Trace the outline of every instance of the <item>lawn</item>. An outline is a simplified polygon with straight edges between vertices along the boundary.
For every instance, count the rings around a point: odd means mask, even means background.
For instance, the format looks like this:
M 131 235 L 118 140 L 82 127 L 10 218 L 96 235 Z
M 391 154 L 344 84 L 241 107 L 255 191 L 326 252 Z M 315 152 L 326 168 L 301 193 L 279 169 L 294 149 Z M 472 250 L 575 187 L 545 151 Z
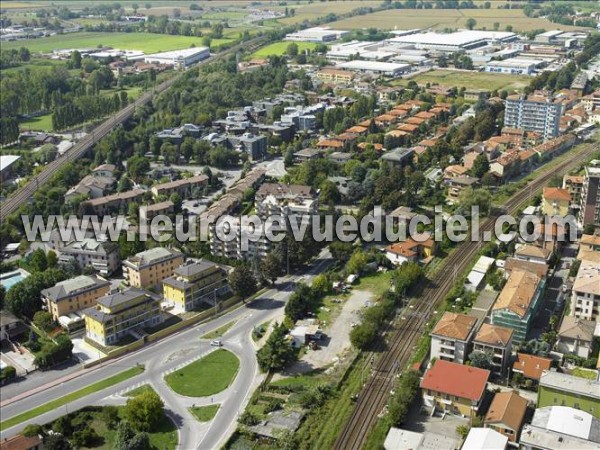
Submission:
M 453 28 L 466 28 L 466 23 L 469 18 L 475 19 L 477 23 L 475 28 L 492 30 L 495 23 L 499 23 L 499 29 L 504 30 L 507 25 L 511 25 L 514 31 L 529 31 L 535 29 L 543 29 L 550 30 L 555 29 L 572 30 L 581 28 L 556 24 L 541 18 L 528 18 L 521 9 L 506 10 L 502 9 L 472 9 L 458 10 L 444 9 L 440 10 L 436 9 L 425 10 L 419 9 L 403 9 L 399 10 L 380 11 L 370 14 L 353 17 L 330 23 L 327 25 L 337 29 L 361 29 L 365 28 L 394 29 L 432 28 L 436 29 Z
M 392 278 L 394 271 L 389 269 L 387 272 L 380 272 L 360 278 L 355 288 L 361 290 L 366 290 L 372 293 L 375 299 L 379 297 L 389 290 L 392 284 Z
M 152 450 L 175 450 L 177 447 L 178 437 L 177 428 L 170 418 L 165 415 L 157 427 L 148 433 Z M 100 411 L 91 411 L 92 419 L 90 425 L 98 434 L 102 438 L 103 442 L 96 446 L 92 447 L 95 450 L 111 450 L 117 448 L 115 445 L 116 435 L 116 430 L 109 429 L 103 420 Z M 119 415 L 122 419 L 123 407 L 119 407 Z
M 218 405 L 209 405 L 201 407 L 196 407 L 190 408 L 190 412 L 195 416 L 198 421 L 203 422 L 207 422 L 213 419 L 217 413 L 220 406 Z
M 20 130 L 27 130 L 44 131 L 49 132 L 53 131 L 52 120 L 52 114 L 48 114 L 40 116 L 30 118 L 20 122 Z
M 251 56 L 254 58 L 265 58 L 269 56 L 275 55 L 280 56 L 285 54 L 288 47 L 292 42 L 280 41 L 263 47 L 257 51 Z M 302 52 L 306 50 L 314 50 L 316 43 L 308 42 L 295 42 L 298 46 L 298 51 Z
M 135 33 L 84 32 L 59 35 L 27 41 L 18 41 L 2 43 L 3 50 L 26 46 L 32 53 L 41 52 L 51 52 L 56 49 L 81 48 L 93 48 L 101 45 L 121 49 L 138 50 L 147 53 L 152 53 L 189 48 L 193 45 L 202 46 L 202 38 L 197 37 L 166 35 L 147 33 Z M 215 45 L 222 44 L 221 40 L 214 40 Z
M 83 397 L 107 388 L 140 374 L 145 370 L 142 366 L 137 366 L 124 371 L 106 379 L 69 394 L 8 419 L 0 422 L 0 430 L 5 430 L 22 422 L 33 418 L 62 406 Z
M 582 378 L 593 380 L 597 379 L 596 378 L 596 371 L 590 369 L 586 369 L 577 367 L 572 371 L 572 375 L 577 377 Z
M 220 392 L 226 389 L 234 379 L 239 369 L 239 360 L 236 355 L 224 349 L 220 349 L 211 353 L 205 357 L 186 366 L 166 376 L 165 380 L 172 390 L 181 395 L 192 397 L 203 397 L 212 395 Z
M 235 325 L 236 321 L 235 320 L 230 322 L 229 322 L 222 326 L 212 331 L 201 336 L 202 339 L 216 339 L 223 336 L 229 329 Z
M 414 81 L 420 85 L 424 85 L 428 83 L 452 87 L 455 86 L 459 88 L 463 86 L 468 89 L 509 90 L 521 90 L 529 84 L 532 78 L 525 75 L 516 75 L 500 74 L 481 72 L 470 72 L 447 70 L 440 69 L 424 73 L 410 78 L 398 80 L 398 84 L 406 85 L 410 81 Z

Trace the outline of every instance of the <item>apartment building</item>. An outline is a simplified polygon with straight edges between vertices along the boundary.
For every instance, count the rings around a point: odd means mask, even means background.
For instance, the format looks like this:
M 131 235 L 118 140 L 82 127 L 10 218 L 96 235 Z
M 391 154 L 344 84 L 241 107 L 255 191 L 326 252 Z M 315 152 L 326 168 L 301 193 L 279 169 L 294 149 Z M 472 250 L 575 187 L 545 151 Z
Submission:
M 432 410 L 436 409 L 447 413 L 469 417 L 476 415 L 484 398 L 490 372 L 487 370 L 443 360 L 438 360 L 424 375 L 420 385 L 422 392 L 425 407 Z
M 597 227 L 600 227 L 600 167 L 595 167 L 589 166 L 585 168 L 584 179 L 581 194 L 580 212 L 579 221 L 582 226 L 592 224 Z
M 351 71 L 338 69 L 331 67 L 325 67 L 317 72 L 317 79 L 329 83 L 350 83 L 354 77 L 354 73 Z
M 471 344 L 475 329 L 477 318 L 466 315 L 449 312 L 445 312 L 430 334 L 431 336 L 431 358 L 464 364 L 467 359 L 470 352 Z
M 95 304 L 97 299 L 108 293 L 110 289 L 110 282 L 103 278 L 95 276 L 82 275 L 58 283 L 51 287 L 41 291 L 42 302 L 55 321 L 59 321 L 60 317 L 78 312 Z
M 229 287 L 227 277 L 227 271 L 221 266 L 209 261 L 200 260 L 200 261 L 182 265 L 175 270 L 173 276 L 163 280 L 163 294 L 165 301 L 172 303 L 177 310 L 182 311 L 188 311 L 198 307 L 204 302 L 212 306 L 217 306 L 218 297 L 229 292 Z
M 563 183 L 562 188 L 568 190 L 570 195 L 570 199 L 571 203 L 575 205 L 579 205 L 581 200 L 581 193 L 583 188 L 584 178 L 583 176 L 575 175 L 565 175 L 563 178 Z
M 97 272 L 103 276 L 108 276 L 115 272 L 119 267 L 120 263 L 119 250 L 117 245 L 112 242 L 101 242 L 91 238 L 87 238 L 80 241 L 73 241 L 63 247 L 60 251 L 59 262 L 64 263 L 76 262 L 81 269 L 90 268 Z
M 473 340 L 473 351 L 479 351 L 485 353 L 490 353 L 492 356 L 492 366 L 490 370 L 492 374 L 498 377 L 503 377 L 507 374 L 512 352 L 512 344 L 513 330 L 509 328 L 483 323 Z
M 192 196 L 195 190 L 201 189 L 208 184 L 208 177 L 205 175 L 197 175 L 197 176 L 156 185 L 151 188 L 152 193 L 155 197 L 162 195 L 168 197 L 174 193 L 179 194 L 184 199 Z
M 600 263 L 592 261 L 582 260 L 572 288 L 571 311 L 571 315 L 577 318 L 599 322 L 600 314 Z
M 289 216 L 294 214 L 299 216 L 316 214 L 318 210 L 318 198 L 317 194 L 310 186 L 296 185 L 287 185 L 279 183 L 265 183 L 257 191 L 255 197 L 255 204 L 257 213 L 261 218 L 265 219 L 270 216 L 275 215 Z
M 542 197 L 542 210 L 543 214 L 552 216 L 556 215 L 564 217 L 569 214 L 569 209 L 571 198 L 571 193 L 566 189 L 551 187 L 544 187 Z
M 146 192 L 140 188 L 128 191 L 114 194 L 102 197 L 95 198 L 82 202 L 81 205 L 86 214 L 95 214 L 101 216 L 113 213 L 127 213 L 128 204 L 132 202 L 140 202 Z
M 557 372 L 550 371 L 542 374 L 539 384 L 537 403 L 538 408 L 542 408 L 548 406 L 565 406 L 589 413 L 596 418 L 600 420 L 600 382 L 596 379 L 588 379 Z
M 86 337 L 103 346 L 113 345 L 128 335 L 140 336 L 139 329 L 158 325 L 162 319 L 160 304 L 160 296 L 138 288 L 130 288 L 113 294 L 106 295 L 98 299 L 96 305 L 83 311 L 85 321 Z
M 506 97 L 504 124 L 506 127 L 517 128 L 529 131 L 539 132 L 545 140 L 557 137 L 559 134 L 559 124 L 562 113 L 562 106 L 558 103 L 553 102 L 552 98 L 540 95 L 521 96 L 517 95 Z
M 541 300 L 545 284 L 546 283 L 533 273 L 517 270 L 513 270 L 492 308 L 491 319 L 491 324 L 510 328 L 514 330 L 513 338 L 514 342 L 521 342 L 525 341 L 542 302 Z
M 226 221 L 216 221 L 210 224 L 209 231 L 209 238 L 212 255 L 236 259 L 243 259 L 248 260 L 265 257 L 272 247 L 272 242 L 266 237 L 274 230 L 280 232 L 271 222 L 264 222 L 264 229 L 257 232 L 252 225 L 236 217 L 231 217 Z M 259 188 L 255 195 L 255 208 L 258 216 L 265 221 L 268 217 L 278 216 L 285 220 L 293 217 L 298 221 L 318 213 L 318 195 L 311 187 L 307 186 L 266 183 Z
M 183 264 L 184 259 L 182 253 L 171 249 L 161 247 L 157 247 L 152 249 L 142 252 L 130 257 L 123 262 L 122 268 L 124 277 L 130 286 L 144 289 L 151 287 L 157 287 L 166 278 L 171 276 L 174 272 L 176 268 Z

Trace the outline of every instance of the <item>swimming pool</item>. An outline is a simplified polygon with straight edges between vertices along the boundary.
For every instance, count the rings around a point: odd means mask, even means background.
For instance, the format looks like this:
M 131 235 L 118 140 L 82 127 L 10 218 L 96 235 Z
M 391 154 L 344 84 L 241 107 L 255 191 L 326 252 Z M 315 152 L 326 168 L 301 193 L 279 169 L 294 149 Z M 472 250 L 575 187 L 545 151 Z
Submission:
M 19 271 L 15 272 L 3 275 L 0 279 L 0 283 L 5 289 L 7 291 L 14 285 L 19 282 L 26 278 L 26 275 Z

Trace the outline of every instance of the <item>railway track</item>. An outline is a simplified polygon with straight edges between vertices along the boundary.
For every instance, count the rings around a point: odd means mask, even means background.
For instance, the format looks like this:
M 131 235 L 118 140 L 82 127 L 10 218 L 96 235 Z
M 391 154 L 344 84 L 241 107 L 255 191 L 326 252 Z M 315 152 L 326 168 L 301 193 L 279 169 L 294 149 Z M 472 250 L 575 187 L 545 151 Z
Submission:
M 163 92 L 173 85 L 186 72 L 182 72 L 158 85 L 154 89 L 143 94 L 132 103 L 128 105 L 96 127 L 92 132 L 78 142 L 67 153 L 48 164 L 45 169 L 16 191 L 10 197 L 0 204 L 0 222 L 4 221 L 7 217 L 17 211 L 31 196 L 54 176 L 61 167 L 68 163 L 80 158 L 95 144 L 109 133 L 117 125 L 129 119 L 134 113 L 137 108 L 146 104 L 155 96 Z M 243 43 L 238 44 L 218 54 L 211 56 L 198 64 L 206 64 L 218 61 L 231 54 L 243 49 L 252 52 L 262 45 L 266 41 L 266 37 L 259 37 Z
M 351 415 L 334 444 L 334 450 L 362 449 L 379 416 L 383 412 L 394 384 L 397 373 L 408 364 L 409 359 L 419 339 L 423 335 L 427 322 L 432 319 L 435 309 L 441 305 L 454 283 L 454 275 L 463 273 L 480 250 L 483 242 L 479 240 L 475 242 L 465 241 L 445 260 L 441 269 L 430 279 L 426 281 L 413 308 L 406 308 L 401 317 L 397 317 L 392 325 L 391 336 L 388 343 L 381 343 L 384 348 L 379 358 L 374 362 L 371 374 L 358 398 Z M 516 193 L 503 205 L 507 214 L 514 214 L 522 204 L 538 193 L 545 184 L 555 175 L 561 175 L 583 163 L 599 145 L 591 143 L 571 158 L 567 159 L 556 166 L 543 171 L 538 177 Z M 484 221 L 480 227 L 480 234 L 493 231 L 497 214 Z M 370 358 L 366 358 L 365 366 L 370 365 Z

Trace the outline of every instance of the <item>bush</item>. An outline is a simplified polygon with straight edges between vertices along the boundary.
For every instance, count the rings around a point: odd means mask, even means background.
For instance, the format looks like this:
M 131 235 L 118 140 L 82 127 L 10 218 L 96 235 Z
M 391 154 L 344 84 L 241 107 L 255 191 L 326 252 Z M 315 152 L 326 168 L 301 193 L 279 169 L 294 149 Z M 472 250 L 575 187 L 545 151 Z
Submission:
M 377 335 L 377 329 L 373 323 L 369 322 L 365 322 L 353 328 L 350 333 L 350 340 L 353 346 L 359 350 L 363 350 L 367 349 L 374 340 Z
M 248 426 L 252 426 L 257 424 L 261 421 L 260 420 L 255 414 L 249 411 L 244 411 L 240 416 L 238 420 L 241 424 Z
M 71 443 L 77 447 L 92 447 L 96 441 L 99 437 L 95 430 L 89 428 L 85 428 L 82 430 L 74 432 L 71 439 Z
M 6 366 L 0 373 L 0 381 L 4 382 L 8 382 L 11 381 L 16 378 L 16 371 L 15 367 L 11 366 Z
M 49 312 L 43 311 L 39 311 L 34 314 L 33 323 L 39 328 L 47 332 L 51 331 L 54 327 L 54 322 L 52 316 Z
M 104 421 L 109 429 L 115 429 L 119 422 L 120 421 L 118 413 L 118 407 L 114 406 L 107 406 L 103 408 L 101 416 L 103 421 Z
M 43 436 L 44 432 L 43 428 L 41 425 L 37 424 L 30 424 L 26 426 L 25 427 L 20 434 L 22 434 L 27 437 L 30 437 Z

